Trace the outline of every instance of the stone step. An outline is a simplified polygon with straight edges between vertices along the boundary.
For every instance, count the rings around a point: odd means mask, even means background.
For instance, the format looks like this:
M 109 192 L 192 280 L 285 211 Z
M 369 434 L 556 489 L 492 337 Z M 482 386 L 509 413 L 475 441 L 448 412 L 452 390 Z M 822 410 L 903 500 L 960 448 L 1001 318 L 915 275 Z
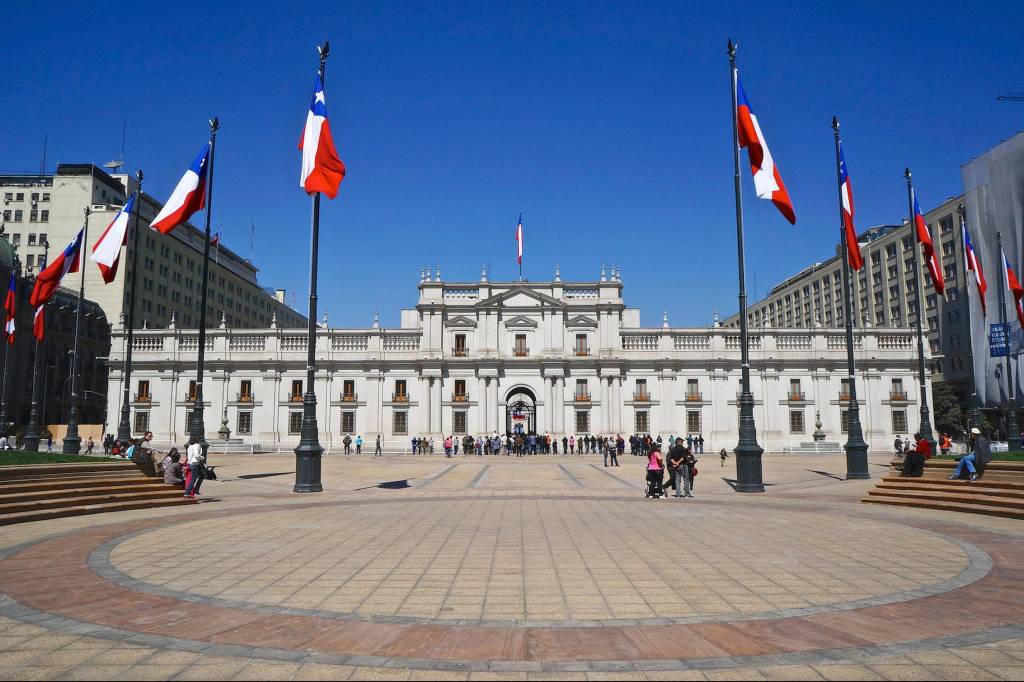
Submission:
M 0 505 L 30 501 L 53 500 L 72 497 L 88 497 L 108 495 L 121 495 L 133 493 L 146 493 L 150 494 L 161 491 L 176 491 L 181 494 L 181 489 L 163 483 L 161 479 L 147 479 L 143 481 L 119 482 L 115 485 L 89 486 L 55 487 L 44 490 L 24 491 L 26 490 L 13 491 L 6 487 L 0 489 Z M 148 482 L 152 480 L 157 484 Z
M 0 518 L 24 512 L 54 509 L 68 507 L 83 507 L 125 502 L 161 502 L 165 500 L 185 499 L 181 491 L 169 486 L 165 488 L 140 492 L 110 493 L 104 493 L 74 496 L 69 496 L 53 499 L 35 500 L 10 502 L 0 497 Z
M 909 489 L 905 490 L 883 489 L 874 488 L 868 492 L 869 497 L 879 497 L 905 499 L 920 499 L 954 503 L 962 503 L 974 505 L 994 506 L 1020 510 L 1024 513 L 1024 499 L 1011 497 L 1000 494 L 969 494 L 962 491 L 918 490 Z
M 38 480 L 21 481 L 3 484 L 2 494 L 26 493 L 48 491 L 60 491 L 70 489 L 99 488 L 119 486 L 154 485 L 164 485 L 162 478 L 152 478 L 143 476 L 137 470 L 130 476 L 121 476 L 115 477 L 105 476 L 82 478 L 77 477 L 61 479 L 57 478 Z
M 1019 509 L 961 502 L 950 502 L 938 500 L 911 498 L 891 496 L 870 495 L 860 500 L 865 503 L 890 505 L 906 507 L 931 509 L 949 511 L 972 513 L 1018 519 L 1024 519 L 1024 509 Z
M 111 460 L 101 460 L 96 463 L 79 463 L 0 466 L 0 481 L 28 478 L 91 474 L 111 474 L 123 472 L 128 473 L 137 472 L 137 467 L 130 462 Z
M 66 507 L 54 507 L 30 511 L 26 511 L 0 515 L 0 525 L 9 525 L 19 523 L 110 512 L 185 505 L 198 503 L 199 499 L 187 498 L 179 494 L 173 497 L 130 501 L 111 502 L 100 504 L 88 504 Z
M 1024 462 L 992 460 L 986 467 L 986 472 L 995 471 L 1010 473 L 1018 473 L 1024 475 Z M 953 469 L 958 463 L 954 460 L 933 459 L 926 460 L 925 469 Z
M 949 480 L 946 476 L 922 477 L 915 477 L 887 476 L 882 478 L 882 483 L 896 483 L 907 485 L 940 486 L 970 487 L 974 489 L 985 489 L 994 488 L 1009 491 L 1024 491 L 1024 481 L 1006 480 L 1000 480 L 986 475 L 973 482 L 961 479 Z

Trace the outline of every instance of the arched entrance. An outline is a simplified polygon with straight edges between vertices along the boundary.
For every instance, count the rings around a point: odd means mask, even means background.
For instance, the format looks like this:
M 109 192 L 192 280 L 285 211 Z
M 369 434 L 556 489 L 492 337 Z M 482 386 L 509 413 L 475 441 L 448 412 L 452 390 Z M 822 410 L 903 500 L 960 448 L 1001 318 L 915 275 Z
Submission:
M 506 397 L 506 433 L 515 434 L 527 434 L 536 432 L 537 427 L 536 398 L 531 390 L 524 387 L 517 387 L 510 391 Z

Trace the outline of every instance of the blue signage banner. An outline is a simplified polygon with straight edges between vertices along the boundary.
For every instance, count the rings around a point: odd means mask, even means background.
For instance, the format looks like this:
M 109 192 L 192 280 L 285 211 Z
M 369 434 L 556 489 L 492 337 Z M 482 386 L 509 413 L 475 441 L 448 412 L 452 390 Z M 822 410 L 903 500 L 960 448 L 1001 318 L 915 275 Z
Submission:
M 1005 357 L 1008 353 L 1008 324 L 990 324 L 989 336 L 990 352 L 990 357 Z

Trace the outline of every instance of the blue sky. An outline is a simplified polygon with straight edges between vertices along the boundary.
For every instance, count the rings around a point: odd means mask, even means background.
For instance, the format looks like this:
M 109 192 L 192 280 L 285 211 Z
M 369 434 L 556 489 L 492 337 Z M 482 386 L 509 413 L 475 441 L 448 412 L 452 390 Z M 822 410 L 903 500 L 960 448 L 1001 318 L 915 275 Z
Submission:
M 323 203 L 320 301 L 333 325 L 366 326 L 378 308 L 384 324 L 397 325 L 399 308 L 413 305 L 421 266 L 440 263 L 445 279 L 475 280 L 487 262 L 494 278 L 515 278 L 514 225 L 521 208 L 526 222 L 525 276 L 549 280 L 557 262 L 565 279 L 595 279 L 602 263 L 621 266 L 628 305 L 643 308 L 643 324 L 658 325 L 664 307 L 674 325 L 701 325 L 736 310 L 736 266 L 726 38 L 738 39 L 740 74 L 796 206 L 798 224 L 791 228 L 767 201 L 756 201 L 744 167 L 749 282 L 762 296 L 770 285 L 834 251 L 838 234 L 831 115 L 840 115 L 861 228 L 902 220 L 907 210 L 902 168 L 911 166 L 925 211 L 961 191 L 960 165 L 1024 127 L 1024 104 L 996 104 L 997 93 L 1024 89 L 1024 43 L 1006 27 L 1024 19 L 1020 2 L 990 2 L 972 9 L 950 2 L 785 3 L 765 12 L 745 3 L 505 3 L 253 3 L 231 7 L 186 2 L 134 5 L 128 14 L 94 3 L 57 3 L 45 12 L 25 2 L 5 8 L 5 97 L 0 109 L 0 170 L 38 169 L 43 136 L 48 135 L 49 162 L 105 162 L 119 152 L 122 117 L 128 116 L 127 161 L 146 170 L 148 193 L 167 196 L 207 135 L 207 118 L 220 117 L 214 221 L 229 245 L 248 256 L 250 222 L 256 221 L 255 259 L 264 285 L 295 290 L 299 309 L 306 308 L 310 203 L 298 186 L 298 140 L 314 77 L 317 41 L 331 39 L 326 98 L 335 140 L 349 173 L 336 200 Z

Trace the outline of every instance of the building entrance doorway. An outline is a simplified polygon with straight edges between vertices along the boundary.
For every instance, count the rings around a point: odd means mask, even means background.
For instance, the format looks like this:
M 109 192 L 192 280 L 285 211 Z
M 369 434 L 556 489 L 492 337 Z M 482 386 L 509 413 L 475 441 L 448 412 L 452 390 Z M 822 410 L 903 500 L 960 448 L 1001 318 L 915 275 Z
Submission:
M 528 389 L 520 387 L 512 390 L 506 398 L 506 433 L 514 435 L 518 434 L 523 435 L 536 432 L 537 423 L 536 406 L 536 399 L 532 392 Z

